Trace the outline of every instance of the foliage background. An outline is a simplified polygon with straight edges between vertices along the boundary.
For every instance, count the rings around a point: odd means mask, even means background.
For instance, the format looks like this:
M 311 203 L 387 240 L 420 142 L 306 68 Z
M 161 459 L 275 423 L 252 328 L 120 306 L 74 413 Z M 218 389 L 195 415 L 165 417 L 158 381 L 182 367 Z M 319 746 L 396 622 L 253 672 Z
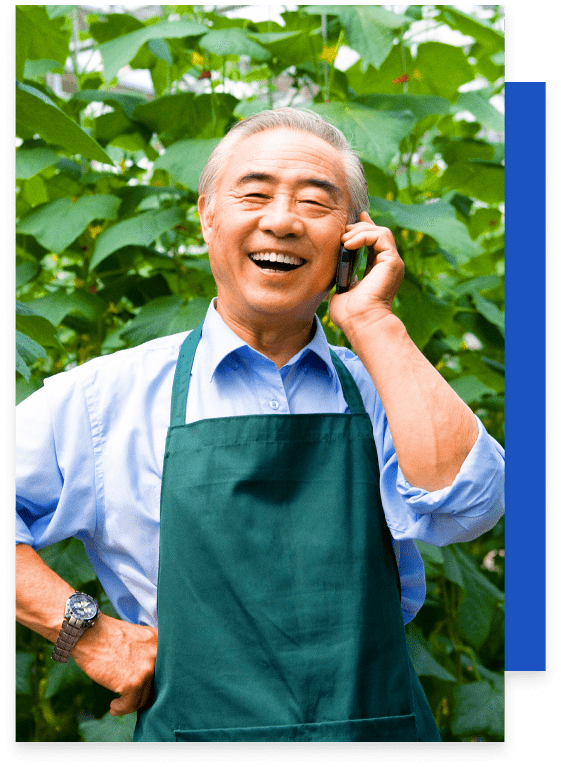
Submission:
M 452 6 L 282 6 L 280 21 L 253 22 L 219 6 L 148 6 L 124 13 L 98 13 L 90 7 L 66 6 L 16 6 L 17 233 L 16 238 L 16 393 L 19 402 L 41 386 L 44 378 L 100 355 L 193 327 L 202 319 L 215 290 L 196 210 L 198 176 L 211 150 L 232 123 L 266 107 L 289 105 L 314 109 L 343 130 L 363 160 L 369 183 L 370 213 L 376 222 L 391 227 L 407 270 L 394 307 L 414 341 L 502 444 L 504 439 L 504 147 L 502 114 L 494 105 L 504 89 L 504 43 L 501 6 L 475 6 L 469 15 Z M 427 601 L 407 630 L 410 651 L 445 741 L 504 740 L 504 531 L 502 522 L 476 541 L 440 548 L 419 544 L 427 574 Z M 50 661 L 51 647 L 40 637 L 17 625 L 17 741 L 130 741 L 136 715 L 113 719 L 107 712 L 113 694 L 90 681 L 71 660 L 66 668 Z M 78 540 L 70 539 L 40 552 L 46 562 L 71 584 L 99 598 L 103 610 L 115 615 Z M 151 93 L 124 86 L 122 76 L 134 69 L 150 73 Z M 330 342 L 347 345 L 347 339 L 329 322 L 326 303 L 318 310 Z

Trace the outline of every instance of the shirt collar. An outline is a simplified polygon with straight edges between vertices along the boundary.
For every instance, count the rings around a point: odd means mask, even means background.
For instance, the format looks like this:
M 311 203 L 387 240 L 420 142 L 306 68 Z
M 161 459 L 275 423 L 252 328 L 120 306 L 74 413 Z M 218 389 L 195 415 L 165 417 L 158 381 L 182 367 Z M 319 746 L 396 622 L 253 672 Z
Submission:
M 235 333 L 224 321 L 215 308 L 216 297 L 210 303 L 204 322 L 201 343 L 204 347 L 208 379 L 211 380 L 218 366 L 230 355 L 243 348 L 250 348 L 247 343 L 238 337 Z M 335 372 L 330 352 L 330 348 L 321 323 L 316 314 L 315 322 L 316 331 L 312 340 L 285 364 L 293 365 L 310 353 L 314 354 L 323 362 L 330 377 L 334 376 Z

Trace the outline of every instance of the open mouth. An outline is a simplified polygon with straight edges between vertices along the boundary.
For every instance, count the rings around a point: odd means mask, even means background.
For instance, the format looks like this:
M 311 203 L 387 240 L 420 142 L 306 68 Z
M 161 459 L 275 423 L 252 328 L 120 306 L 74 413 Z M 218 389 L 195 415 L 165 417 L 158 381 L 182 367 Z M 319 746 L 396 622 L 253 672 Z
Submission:
M 304 264 L 305 260 L 297 256 L 290 255 L 274 252 L 259 252 L 248 255 L 257 266 L 266 271 L 277 272 L 285 272 L 294 270 Z

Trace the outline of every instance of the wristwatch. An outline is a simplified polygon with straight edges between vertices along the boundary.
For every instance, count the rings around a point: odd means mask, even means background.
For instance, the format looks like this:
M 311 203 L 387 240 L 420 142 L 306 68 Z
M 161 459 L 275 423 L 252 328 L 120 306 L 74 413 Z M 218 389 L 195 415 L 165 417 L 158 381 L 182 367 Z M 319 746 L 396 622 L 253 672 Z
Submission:
M 76 592 L 69 597 L 66 603 L 64 618 L 60 632 L 51 657 L 52 659 L 65 664 L 78 640 L 88 628 L 93 626 L 99 613 L 99 608 L 95 599 L 82 592 Z

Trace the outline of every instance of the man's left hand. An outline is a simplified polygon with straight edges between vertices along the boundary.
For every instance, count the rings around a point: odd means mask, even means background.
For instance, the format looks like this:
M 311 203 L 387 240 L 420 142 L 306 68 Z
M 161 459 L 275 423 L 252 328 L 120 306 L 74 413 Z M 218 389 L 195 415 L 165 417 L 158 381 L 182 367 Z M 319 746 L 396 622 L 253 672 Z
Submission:
M 362 212 L 358 223 L 346 226 L 346 231 L 341 240 L 348 250 L 357 250 L 365 245 L 368 249 L 367 264 L 362 281 L 355 278 L 348 292 L 333 295 L 329 308 L 331 320 L 346 333 L 355 323 L 371 325 L 379 319 L 392 313 L 392 304 L 404 274 L 404 264 L 397 250 L 394 238 L 390 230 L 384 227 L 377 226 L 366 212 Z

